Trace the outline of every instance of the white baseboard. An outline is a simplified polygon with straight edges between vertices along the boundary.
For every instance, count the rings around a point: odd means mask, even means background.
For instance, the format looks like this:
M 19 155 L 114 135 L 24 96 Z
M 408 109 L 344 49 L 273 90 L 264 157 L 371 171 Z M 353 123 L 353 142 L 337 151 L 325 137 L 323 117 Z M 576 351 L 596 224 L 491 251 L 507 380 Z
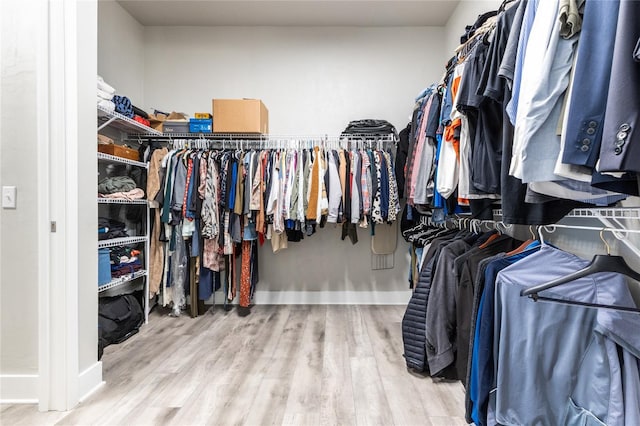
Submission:
M 256 291 L 254 295 L 253 303 L 257 305 L 266 305 L 270 304 L 281 305 L 315 304 L 318 305 L 407 305 L 411 296 L 411 290 L 404 291 L 377 291 L 373 292 L 367 291 Z M 224 301 L 222 292 L 216 292 L 216 304 L 220 304 Z
M 87 398 L 104 384 L 102 377 L 102 365 L 101 361 L 98 361 L 79 375 L 78 382 L 78 389 L 79 401 L 81 402 Z
M 10 375 L 0 375 L 0 403 L 15 404 L 31 404 L 38 403 L 38 375 Z

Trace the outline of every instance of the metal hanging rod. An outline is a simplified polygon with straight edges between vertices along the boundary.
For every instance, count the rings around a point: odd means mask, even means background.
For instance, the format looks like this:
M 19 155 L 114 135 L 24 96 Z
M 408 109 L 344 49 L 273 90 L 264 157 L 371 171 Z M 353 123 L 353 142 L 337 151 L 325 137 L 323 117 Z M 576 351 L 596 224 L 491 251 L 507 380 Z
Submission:
M 593 208 L 575 209 L 565 215 L 564 219 L 594 219 L 599 221 L 604 226 L 591 226 L 567 224 L 554 224 L 542 226 L 541 229 L 551 233 L 557 228 L 583 230 L 600 231 L 610 232 L 636 256 L 640 257 L 640 249 L 630 239 L 626 238 L 629 234 L 640 234 L 640 228 L 637 224 L 634 226 L 628 221 L 636 221 L 640 220 L 640 208 L 618 207 L 620 208 Z M 493 210 L 494 216 L 502 217 L 502 210 Z
M 267 136 L 261 139 L 227 139 L 218 137 L 208 139 L 203 137 L 191 138 L 173 138 L 162 141 L 170 143 L 174 149 L 190 149 L 231 148 L 242 149 L 246 148 L 251 149 L 310 149 L 316 146 L 320 146 L 328 148 L 362 149 L 367 148 L 374 149 L 372 148 L 382 149 L 388 147 L 390 143 L 395 143 L 393 136 L 385 137 L 365 138 L 349 136 L 299 137 Z
M 176 139 L 203 140 L 233 142 L 242 141 L 260 141 L 277 142 L 291 141 L 295 142 L 302 141 L 317 141 L 318 143 L 336 141 L 357 141 L 372 142 L 393 143 L 397 143 L 397 137 L 391 134 L 387 135 L 353 134 L 345 135 L 273 135 L 251 134 L 231 134 L 209 133 L 165 133 L 157 136 L 148 134 L 133 134 L 126 140 L 133 141 L 172 141 Z
M 627 207 L 609 208 L 601 208 L 596 207 L 592 208 L 587 208 L 575 209 L 568 213 L 564 218 L 581 218 L 604 219 L 615 219 L 636 220 L 640 220 L 640 208 Z M 502 217 L 502 209 L 493 209 L 494 218 L 495 216 Z
M 103 198 L 98 197 L 97 202 L 99 204 L 121 204 L 134 205 L 132 204 L 139 205 L 146 205 L 149 201 L 145 199 L 131 199 L 133 200 L 125 199 Z

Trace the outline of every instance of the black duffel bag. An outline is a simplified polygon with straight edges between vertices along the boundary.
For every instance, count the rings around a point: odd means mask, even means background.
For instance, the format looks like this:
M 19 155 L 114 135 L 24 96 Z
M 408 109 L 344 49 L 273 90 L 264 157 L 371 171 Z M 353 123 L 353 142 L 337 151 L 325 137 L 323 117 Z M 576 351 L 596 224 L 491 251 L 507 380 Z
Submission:
M 140 327 L 144 321 L 144 314 L 141 306 L 136 297 L 130 294 L 111 297 L 99 298 L 99 313 L 98 318 L 99 334 L 98 351 L 100 360 L 104 347 L 112 344 L 121 343 L 138 332 Z
M 351 121 L 342 133 L 342 135 L 393 135 L 397 140 L 397 132 L 394 126 L 386 120 L 370 119 L 359 120 Z

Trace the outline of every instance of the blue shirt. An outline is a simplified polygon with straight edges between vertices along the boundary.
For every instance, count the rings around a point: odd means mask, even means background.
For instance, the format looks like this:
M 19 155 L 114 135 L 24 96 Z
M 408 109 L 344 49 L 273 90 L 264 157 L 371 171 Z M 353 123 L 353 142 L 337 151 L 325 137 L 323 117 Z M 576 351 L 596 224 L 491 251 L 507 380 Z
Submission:
M 506 112 L 513 126 L 515 124 L 518 105 L 518 100 L 520 89 L 522 71 L 526 49 L 529 37 L 534 20 L 539 0 L 529 0 L 525 12 L 520 32 L 513 80 L 512 97 L 506 107 Z
M 639 418 L 633 416 L 640 411 L 640 401 L 624 397 L 627 392 L 636 392 L 640 387 L 637 362 L 621 364 L 617 353 L 619 349 L 627 357 L 640 354 L 640 315 L 611 310 L 595 309 L 556 303 L 537 303 L 519 294 L 526 288 L 566 276 L 586 267 L 590 263 L 571 254 L 546 245 L 537 252 L 502 270 L 497 276 L 495 288 L 494 357 L 496 367 L 495 378 L 495 418 L 499 424 L 596 424 L 596 419 L 605 424 L 638 424 Z M 596 273 L 544 291 L 547 296 L 569 300 L 625 306 L 635 306 L 623 276 L 615 273 Z M 629 377 L 623 391 L 622 377 Z
M 479 306 L 476 322 L 469 387 L 471 400 L 473 404 L 472 419 L 478 425 L 486 425 L 487 411 L 487 406 L 494 379 L 493 374 L 493 337 L 495 280 L 499 272 L 529 255 L 535 253 L 541 245 L 538 241 L 533 241 L 523 252 L 495 260 L 488 265 L 485 271 L 485 285 Z

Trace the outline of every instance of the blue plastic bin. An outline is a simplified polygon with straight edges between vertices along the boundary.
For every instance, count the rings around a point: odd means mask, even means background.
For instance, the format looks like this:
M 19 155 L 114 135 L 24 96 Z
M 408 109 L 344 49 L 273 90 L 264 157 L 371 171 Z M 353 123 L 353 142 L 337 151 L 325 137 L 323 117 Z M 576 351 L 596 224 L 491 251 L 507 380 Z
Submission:
M 199 119 L 191 118 L 189 122 L 189 133 L 212 133 L 212 119 Z
M 108 248 L 98 249 L 98 285 L 101 286 L 109 283 L 112 279 L 111 274 L 110 255 L 110 251 Z

